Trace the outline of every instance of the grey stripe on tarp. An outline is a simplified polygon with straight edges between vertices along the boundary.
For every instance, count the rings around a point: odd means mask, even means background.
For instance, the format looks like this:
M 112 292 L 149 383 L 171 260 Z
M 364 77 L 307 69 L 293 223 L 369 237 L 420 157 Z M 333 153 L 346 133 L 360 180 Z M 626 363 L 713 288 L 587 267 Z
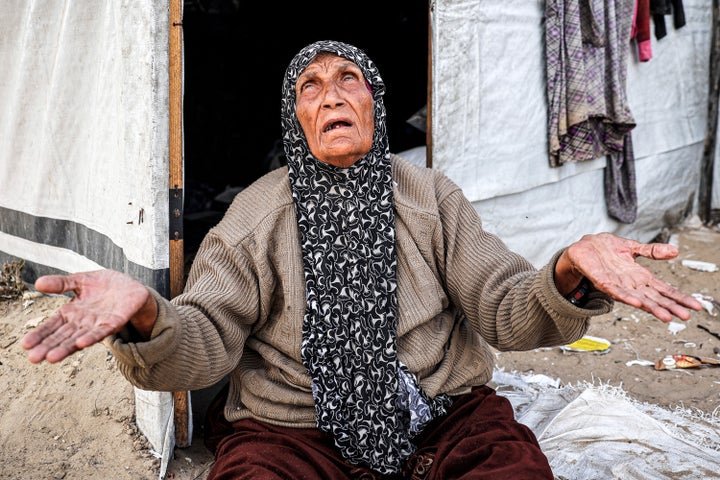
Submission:
M 146 285 L 152 287 L 165 297 L 169 299 L 169 268 L 154 270 L 135 263 L 128 260 L 123 251 L 107 236 L 76 222 L 37 216 L 0 206 L 0 232 L 36 243 L 71 250 L 106 268 L 126 272 Z M 61 274 L 68 273 L 52 267 L 27 260 L 22 272 L 22 279 L 31 284 L 40 276 L 48 274 Z M 5 263 L 19 258 L 0 250 L 0 262 Z

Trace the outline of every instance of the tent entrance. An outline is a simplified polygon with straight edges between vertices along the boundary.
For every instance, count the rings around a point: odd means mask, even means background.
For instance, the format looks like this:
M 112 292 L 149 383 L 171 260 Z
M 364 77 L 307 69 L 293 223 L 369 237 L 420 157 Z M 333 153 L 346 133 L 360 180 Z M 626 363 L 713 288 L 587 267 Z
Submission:
M 379 11 L 370 5 L 343 6 L 335 2 L 291 2 L 281 5 L 264 2 L 212 1 L 187 0 L 183 10 L 184 86 L 183 116 L 185 187 L 184 224 L 186 263 L 190 260 L 200 241 L 210 227 L 218 221 L 237 189 L 247 185 L 281 163 L 280 95 L 285 68 L 297 51 L 312 41 L 330 39 L 345 41 L 361 48 L 375 61 L 387 86 L 386 103 L 391 151 L 397 152 L 427 143 L 425 131 L 412 126 L 406 121 L 428 102 L 428 3 L 414 0 L 400 0 L 386 3 Z
M 172 223 L 173 185 L 179 185 L 183 192 L 181 241 L 171 243 L 171 297 L 180 293 L 188 270 L 203 237 L 221 218 L 236 193 L 267 172 L 284 164 L 280 139 L 280 95 L 285 68 L 297 51 L 313 41 L 331 39 L 347 42 L 363 49 L 377 65 L 387 87 L 385 102 L 388 114 L 388 131 L 391 151 L 398 152 L 427 144 L 425 127 L 414 118 L 428 103 L 428 3 L 414 0 L 399 0 L 389 3 L 380 11 L 355 5 L 346 7 L 333 2 L 293 2 L 281 5 L 254 2 L 251 6 L 235 1 L 213 1 L 185 0 L 182 12 L 175 12 L 171 2 L 171 23 L 182 22 L 182 65 L 173 64 L 173 28 L 179 25 L 171 25 L 171 99 L 170 119 L 171 131 L 182 132 L 180 141 L 171 134 L 170 210 Z M 180 448 L 189 445 L 192 428 L 189 418 L 199 429 L 207 406 L 218 386 L 192 393 L 192 416 L 188 416 L 187 392 L 174 392 L 175 441 Z M 173 70 L 176 76 L 175 88 L 172 79 Z M 177 115 L 182 117 L 182 129 Z

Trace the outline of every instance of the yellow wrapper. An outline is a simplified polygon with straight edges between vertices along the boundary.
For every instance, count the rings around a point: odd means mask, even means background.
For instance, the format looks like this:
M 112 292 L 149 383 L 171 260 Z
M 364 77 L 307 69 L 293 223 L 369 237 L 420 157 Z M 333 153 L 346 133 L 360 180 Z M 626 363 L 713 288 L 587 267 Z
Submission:
M 561 347 L 561 349 L 567 351 L 590 352 L 603 352 L 609 350 L 611 344 L 608 340 L 601 338 L 586 335 L 580 339 L 570 344 Z

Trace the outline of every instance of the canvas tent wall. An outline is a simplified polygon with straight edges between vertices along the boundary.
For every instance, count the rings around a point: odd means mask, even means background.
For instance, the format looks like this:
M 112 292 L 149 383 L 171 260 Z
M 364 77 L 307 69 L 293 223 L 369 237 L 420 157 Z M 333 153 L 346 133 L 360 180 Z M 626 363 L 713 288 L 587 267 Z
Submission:
M 24 278 L 30 281 L 40 274 L 112 268 L 130 273 L 167 296 L 169 292 L 168 185 L 168 2 L 101 2 L 91 5 L 66 1 L 14 0 L 4 3 L 0 16 L 4 31 L 0 35 L 0 173 L 0 260 L 25 259 Z
M 503 2 L 471 2 L 448 0 L 433 4 L 433 107 L 432 112 L 433 166 L 453 178 L 473 201 L 487 228 L 499 234 L 508 244 L 540 266 L 559 248 L 587 232 L 609 231 L 643 241 L 651 240 L 665 227 L 673 226 L 695 211 L 703 146 L 706 131 L 712 11 L 708 0 L 684 0 L 686 26 L 675 30 L 668 16 L 668 35 L 660 40 L 652 37 L 653 59 L 640 63 L 633 50 L 628 63 L 627 97 L 637 125 L 633 132 L 638 198 L 638 219 L 632 224 L 622 224 L 607 216 L 603 185 L 604 157 L 585 163 L 549 168 L 547 149 L 547 113 L 543 21 L 545 1 L 510 0 Z M 720 207 L 716 186 L 713 207 Z

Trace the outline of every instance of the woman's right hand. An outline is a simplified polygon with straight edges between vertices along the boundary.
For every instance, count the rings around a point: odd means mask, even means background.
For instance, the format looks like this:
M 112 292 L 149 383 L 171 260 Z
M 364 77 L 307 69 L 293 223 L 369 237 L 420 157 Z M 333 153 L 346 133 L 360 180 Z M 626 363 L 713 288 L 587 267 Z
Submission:
M 44 360 L 50 363 L 56 363 L 76 352 L 102 341 L 106 336 L 119 332 L 129 321 L 142 338 L 149 339 L 157 317 L 158 307 L 156 301 L 145 285 L 126 274 L 112 270 L 99 270 L 66 275 L 49 275 L 38 278 L 34 285 L 37 290 L 45 293 L 58 294 L 74 292 L 73 298 L 36 328 L 24 336 L 20 344 L 24 349 L 28 350 L 28 360 L 33 363 L 39 363 Z

